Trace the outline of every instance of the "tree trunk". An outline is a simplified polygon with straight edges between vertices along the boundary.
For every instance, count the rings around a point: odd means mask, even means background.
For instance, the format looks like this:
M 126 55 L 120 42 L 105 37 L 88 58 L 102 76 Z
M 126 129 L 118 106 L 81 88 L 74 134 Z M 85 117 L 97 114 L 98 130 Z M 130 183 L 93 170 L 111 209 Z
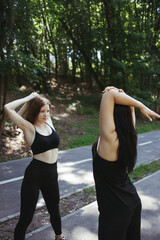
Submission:
M 158 88 L 157 91 L 157 100 L 160 101 L 160 88 Z M 155 111 L 158 113 L 159 113 L 159 108 L 160 110 L 159 105 L 157 102 Z
M 76 76 L 75 78 L 76 71 L 75 60 L 72 56 L 72 81 L 74 85 L 76 82 Z
M 4 105 L 6 104 L 7 94 L 8 78 L 4 79 L 4 78 L 5 77 L 1 76 L 0 81 L 0 136 L 1 136 L 3 129 L 6 117 L 6 115 L 4 111 Z
M 79 43 L 74 37 L 71 30 L 69 28 L 64 20 L 65 19 L 60 18 L 59 20 L 61 21 L 63 27 L 66 31 L 68 35 L 73 42 L 73 43 L 76 47 L 81 53 L 85 61 L 85 63 L 89 70 L 92 76 L 101 90 L 102 90 L 104 86 L 103 85 L 99 79 L 97 74 L 94 70 L 91 63 L 89 58 L 85 51 L 84 50 Z
M 104 5 L 106 21 L 107 23 L 108 40 L 110 55 L 110 60 L 113 58 L 117 60 L 117 61 L 121 61 L 121 54 L 116 45 L 117 45 L 118 39 L 117 35 L 118 35 L 117 31 L 121 32 L 119 31 L 122 30 L 118 28 L 117 24 L 115 19 L 116 19 L 115 13 L 116 11 L 114 6 L 113 5 L 113 1 L 109 0 L 106 0 L 102 1 Z M 114 67 L 111 61 L 110 68 L 110 76 L 112 77 L 113 83 L 115 86 L 118 85 L 118 87 L 122 87 L 123 83 L 118 82 L 117 79 L 118 78 L 113 77 L 120 71 L 121 71 L 123 75 L 123 69 L 121 69 L 114 64 Z
M 83 68 L 81 62 L 79 61 L 80 72 L 81 82 L 84 82 L 84 77 Z
M 58 61 L 57 52 L 53 39 L 52 32 L 51 34 L 50 41 L 52 45 L 54 51 L 55 63 L 55 78 L 57 81 L 58 77 Z
M 8 40 L 7 42 L 5 36 L 6 28 L 8 32 L 9 32 L 13 30 L 14 18 L 14 7 L 13 9 L 14 3 L 11 1 L 6 2 L 2 2 L 3 16 L 4 20 L 1 24 L 2 31 L 4 31 L 4 36 L 1 37 L 0 44 L 0 60 L 3 62 L 7 62 L 7 61 L 11 54 L 13 43 L 12 35 L 11 37 L 10 35 Z M 5 121 L 6 115 L 5 117 L 4 107 L 7 97 L 7 89 L 9 80 L 11 77 L 11 69 L 10 62 L 7 67 L 7 71 L 0 75 L 0 136 L 1 136 L 3 129 Z

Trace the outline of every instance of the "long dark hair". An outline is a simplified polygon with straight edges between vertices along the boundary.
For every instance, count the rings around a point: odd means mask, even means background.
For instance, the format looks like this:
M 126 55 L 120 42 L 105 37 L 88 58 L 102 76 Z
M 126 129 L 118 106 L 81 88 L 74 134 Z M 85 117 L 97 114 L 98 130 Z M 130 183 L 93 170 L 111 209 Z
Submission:
M 41 108 L 42 107 L 47 104 L 50 108 L 50 104 L 51 105 L 49 100 L 43 97 L 39 96 L 37 97 L 36 97 L 29 101 L 29 105 L 27 110 L 26 113 L 26 120 L 27 120 L 33 124 L 34 124 L 39 113 Z
M 130 107 L 128 106 L 123 105 L 115 104 L 114 109 L 114 119 L 117 133 L 119 141 L 118 154 L 118 158 L 121 162 L 123 167 L 125 167 L 127 169 L 128 173 L 132 171 L 134 167 L 136 162 L 137 152 L 137 134 L 134 126 Z

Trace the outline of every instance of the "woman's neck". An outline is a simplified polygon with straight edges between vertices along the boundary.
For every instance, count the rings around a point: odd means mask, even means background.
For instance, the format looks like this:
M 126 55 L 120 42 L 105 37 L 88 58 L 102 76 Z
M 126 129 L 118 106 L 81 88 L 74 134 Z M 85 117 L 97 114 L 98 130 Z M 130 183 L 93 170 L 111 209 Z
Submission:
M 39 128 L 42 128 L 46 126 L 46 123 L 44 122 L 35 122 L 34 125 L 35 126 Z

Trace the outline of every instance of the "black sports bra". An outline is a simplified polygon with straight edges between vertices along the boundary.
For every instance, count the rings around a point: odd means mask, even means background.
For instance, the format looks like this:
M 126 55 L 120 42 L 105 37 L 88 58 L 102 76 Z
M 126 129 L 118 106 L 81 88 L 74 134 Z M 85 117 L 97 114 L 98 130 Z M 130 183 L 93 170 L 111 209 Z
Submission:
M 52 128 L 52 132 L 51 134 L 46 136 L 39 133 L 35 130 L 35 138 L 31 146 L 31 149 L 33 153 L 33 155 L 39 154 L 55 148 L 58 148 L 60 141 L 59 137 L 55 130 L 50 126 L 51 130 Z

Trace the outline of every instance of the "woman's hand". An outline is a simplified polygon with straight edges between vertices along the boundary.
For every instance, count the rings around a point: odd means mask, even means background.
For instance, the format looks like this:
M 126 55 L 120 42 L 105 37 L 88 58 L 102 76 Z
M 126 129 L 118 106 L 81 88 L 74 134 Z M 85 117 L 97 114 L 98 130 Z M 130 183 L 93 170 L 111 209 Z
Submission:
M 40 95 L 36 92 L 32 92 L 28 97 L 27 95 L 28 101 L 35 98 L 35 97 L 39 97 Z
M 113 89 L 118 91 L 119 92 L 125 92 L 121 89 L 119 89 L 113 86 L 109 86 L 105 88 L 102 92 L 103 95 L 106 91 L 109 91 Z
M 142 104 L 140 108 L 139 108 L 142 114 L 151 121 L 152 121 L 151 115 L 153 117 L 160 118 L 160 115 L 156 113 L 144 105 Z

